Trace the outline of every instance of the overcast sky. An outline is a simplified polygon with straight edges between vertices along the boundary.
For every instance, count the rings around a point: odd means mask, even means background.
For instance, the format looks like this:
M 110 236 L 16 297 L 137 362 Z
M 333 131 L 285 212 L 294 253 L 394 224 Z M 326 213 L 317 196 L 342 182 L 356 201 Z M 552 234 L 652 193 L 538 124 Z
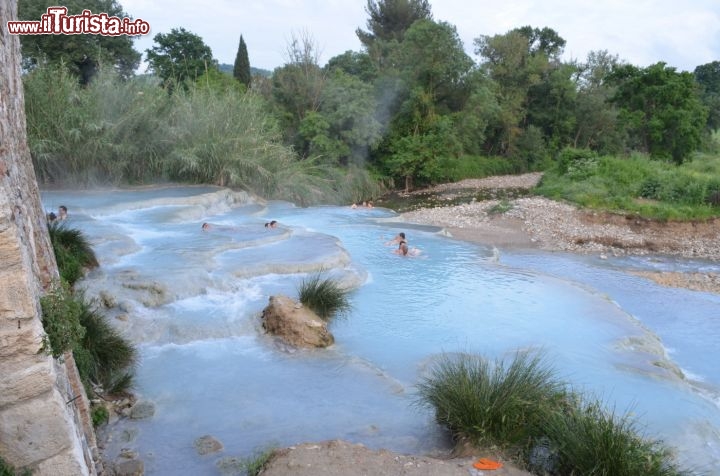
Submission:
M 434 19 L 455 25 L 468 53 L 477 59 L 473 52 L 473 40 L 479 36 L 501 34 L 517 27 L 525 26 L 554 28 L 566 42 L 564 58 L 584 60 L 589 51 L 604 49 L 630 63 L 642 67 L 661 61 L 680 70 L 693 71 L 696 66 L 720 59 L 720 0 L 559 0 L 508 0 L 491 2 L 479 0 L 435 0 L 431 2 Z M 319 46 L 322 64 L 332 57 L 348 50 L 361 51 L 361 46 L 355 34 L 356 27 L 366 28 L 365 0 L 119 0 L 124 10 L 134 18 L 140 18 L 150 23 L 151 33 L 135 42 L 135 48 L 142 52 L 153 46 L 153 36 L 181 26 L 202 37 L 220 63 L 234 63 L 240 35 L 244 36 L 252 66 L 270 70 L 285 63 L 285 50 L 291 35 L 308 32 Z

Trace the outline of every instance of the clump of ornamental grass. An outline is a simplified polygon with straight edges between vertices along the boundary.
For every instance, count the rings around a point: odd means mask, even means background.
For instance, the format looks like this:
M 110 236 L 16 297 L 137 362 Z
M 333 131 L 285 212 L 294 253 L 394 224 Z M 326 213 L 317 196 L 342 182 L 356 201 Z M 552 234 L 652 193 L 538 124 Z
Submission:
M 343 314 L 350 310 L 351 306 L 348 297 L 348 290 L 342 287 L 335 281 L 329 278 L 323 278 L 320 274 L 316 274 L 303 280 L 298 289 L 299 299 L 301 303 L 312 310 L 321 318 L 326 321 L 334 316 Z
M 77 281 L 83 276 L 84 269 L 98 267 L 98 262 L 96 256 L 87 238 L 82 231 L 68 226 L 63 222 L 56 221 L 48 223 L 48 229 L 50 238 L 53 248 L 61 278 L 72 286 Z
M 555 458 L 555 474 L 576 474 L 604 476 L 676 476 L 693 473 L 680 471 L 674 461 L 670 449 L 660 441 L 644 438 L 637 429 L 637 423 L 628 413 L 618 414 L 613 410 L 607 410 L 598 402 L 580 398 L 572 407 L 561 413 L 556 414 L 544 424 L 543 430 L 552 447 Z
M 108 393 L 115 394 L 126 392 L 132 387 L 133 381 L 131 371 L 137 361 L 137 350 L 131 342 L 122 336 L 120 332 L 110 324 L 106 317 L 90 304 L 81 299 L 81 309 L 78 322 L 86 329 L 84 335 L 75 346 L 74 353 L 76 364 L 82 380 L 89 383 L 98 384 Z
M 543 362 L 541 355 L 536 353 L 520 352 L 510 363 L 500 360 L 491 361 L 480 356 L 464 353 L 443 355 L 436 361 L 429 374 L 418 386 L 419 405 L 433 407 L 437 422 L 449 429 L 456 441 L 481 446 L 496 446 L 505 448 L 525 445 L 538 432 L 544 421 L 567 401 L 563 384 L 555 378 L 553 370 Z
M 418 404 L 433 408 L 437 422 L 449 429 L 457 443 L 468 443 L 476 447 L 496 447 L 513 452 L 521 460 L 521 464 L 540 474 L 608 476 L 675 476 L 695 474 L 691 471 L 679 471 L 671 451 L 659 441 L 645 438 L 637 430 L 637 424 L 628 414 L 620 415 L 606 409 L 599 403 L 570 390 L 553 376 L 554 371 L 544 363 L 540 354 L 521 351 L 509 364 L 501 360 L 490 361 L 480 356 L 463 353 L 442 356 L 418 386 Z

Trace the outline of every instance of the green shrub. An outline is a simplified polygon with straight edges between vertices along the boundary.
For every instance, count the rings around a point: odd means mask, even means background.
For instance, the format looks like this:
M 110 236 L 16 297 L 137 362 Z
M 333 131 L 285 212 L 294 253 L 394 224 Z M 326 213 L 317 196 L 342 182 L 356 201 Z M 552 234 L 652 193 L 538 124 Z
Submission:
M 639 197 L 650 199 L 659 199 L 661 189 L 662 185 L 660 179 L 657 177 L 653 176 L 647 178 L 640 184 L 640 188 L 638 194 Z
M 535 189 L 536 193 L 555 199 L 567 200 L 584 207 L 627 213 L 638 213 L 645 217 L 665 220 L 692 219 L 702 219 L 719 215 L 714 204 L 720 197 L 720 157 L 698 155 L 693 161 L 678 165 L 651 159 L 637 154 L 627 158 L 601 157 L 591 164 L 582 154 L 572 154 L 564 149 L 566 156 L 560 160 L 556 167 L 546 172 L 540 185 Z M 651 199 L 653 203 L 639 199 Z
M 672 461 L 671 452 L 658 441 L 646 439 L 640 436 L 636 429 L 636 424 L 627 414 L 621 416 L 606 410 L 597 402 L 581 402 L 564 412 L 555 414 L 544 427 L 545 436 L 551 441 L 551 447 L 557 456 L 555 474 L 576 474 L 606 476 L 671 476 L 683 474 Z
M 304 279 L 298 289 L 299 299 L 301 303 L 311 309 L 323 320 L 327 320 L 336 315 L 344 313 L 350 310 L 350 303 L 348 297 L 348 291 L 340 286 L 334 281 L 328 278 L 321 278 L 320 274 L 316 274 L 307 279 Z
M 571 148 L 567 147 L 560 151 L 557 160 L 557 166 L 558 172 L 562 175 L 568 174 L 573 172 L 578 173 L 577 171 L 586 168 L 585 164 L 596 164 L 597 155 L 594 151 L 587 149 L 581 149 Z
M 85 333 L 85 329 L 80 322 L 80 316 L 82 312 L 82 302 L 73 296 L 67 284 L 63 283 L 51 292 L 40 298 L 42 313 L 42 321 L 45 332 L 42 345 L 42 350 L 56 358 L 60 357 L 65 352 L 73 349 L 78 342 L 82 339 Z
M 107 408 L 103 405 L 97 405 L 92 407 L 91 412 L 93 427 L 96 428 L 103 424 L 106 424 L 109 420 L 109 412 Z
M 130 371 L 136 362 L 137 352 L 132 343 L 121 336 L 119 332 L 109 324 L 106 318 L 85 301 L 83 295 L 74 295 L 67 284 L 63 282 L 57 289 L 40 299 L 42 311 L 42 320 L 45 331 L 42 350 L 57 358 L 67 351 L 72 350 L 80 377 L 89 393 L 92 389 L 92 384 L 100 384 L 108 393 L 121 393 L 128 390 L 132 385 L 133 380 Z
M 451 355 L 443 355 L 432 367 L 430 376 L 424 378 L 418 386 L 419 404 L 433 408 L 437 422 L 448 428 L 457 441 L 468 441 L 476 445 L 496 445 L 502 447 L 526 444 L 548 418 L 563 403 L 565 396 L 563 385 L 554 378 L 552 370 L 544 364 L 539 354 L 518 353 L 510 364 L 497 359 L 494 363 L 482 357 L 463 353 Z
M 104 390 L 113 393 L 120 393 L 128 390 L 132 383 L 132 378 L 127 371 L 135 365 L 137 354 L 136 349 L 131 342 L 126 339 L 108 322 L 107 318 L 86 302 L 82 301 L 79 317 L 79 322 L 86 329 L 83 337 L 74 348 L 74 354 L 79 373 L 83 381 L 100 384 Z
M 84 268 L 93 268 L 98 266 L 98 261 L 92 248 L 82 231 L 68 226 L 64 222 L 58 221 L 48 223 L 48 229 L 51 242 L 53 247 L 61 278 L 72 286 L 82 277 Z

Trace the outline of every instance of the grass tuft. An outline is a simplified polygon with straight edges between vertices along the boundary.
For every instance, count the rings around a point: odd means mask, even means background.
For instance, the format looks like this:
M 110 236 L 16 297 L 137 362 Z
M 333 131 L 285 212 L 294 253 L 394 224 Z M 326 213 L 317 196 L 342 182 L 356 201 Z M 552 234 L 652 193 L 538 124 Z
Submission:
M 502 447 L 526 443 L 553 411 L 566 399 L 562 384 L 554 378 L 552 370 L 544 364 L 539 354 L 518 353 L 510 364 L 500 361 L 491 362 L 479 356 L 463 353 L 442 356 L 434 365 L 429 376 L 419 384 L 419 403 L 434 408 L 437 421 L 449 429 L 457 441 L 467 441 L 477 445 L 496 445 Z
M 78 369 L 83 380 L 99 384 L 107 391 L 114 394 L 125 392 L 132 386 L 132 376 L 126 371 L 135 365 L 137 357 L 137 349 L 108 322 L 107 318 L 86 302 L 82 301 L 81 312 L 79 318 L 80 323 L 85 329 L 85 334 L 76 347 L 74 352 Z
M 492 362 L 480 356 L 465 354 L 443 355 L 432 368 L 430 374 L 418 386 L 418 404 L 434 408 L 437 422 L 449 429 L 458 444 L 468 443 L 481 447 L 498 447 L 518 455 L 521 464 L 541 474 L 609 476 L 677 476 L 694 473 L 680 471 L 674 461 L 671 451 L 659 441 L 646 439 L 636 431 L 636 424 L 628 414 L 620 415 L 604 409 L 602 405 L 569 390 L 553 376 L 553 370 L 544 363 L 539 353 L 520 352 L 509 364 L 500 360 Z
M 259 476 L 272 458 L 276 448 L 272 447 L 256 451 L 252 456 L 244 459 L 243 464 L 247 476 Z
M 556 451 L 557 459 L 555 470 L 557 474 L 583 474 L 603 476 L 670 476 L 689 474 L 681 472 L 673 462 L 670 450 L 659 441 L 642 438 L 637 430 L 637 424 L 628 414 L 620 415 L 604 409 L 598 401 L 581 401 L 570 410 L 556 415 L 543 428 Z
M 65 222 L 56 221 L 48 223 L 48 231 L 54 251 L 59 271 L 62 279 L 73 286 L 82 276 L 85 268 L 93 268 L 98 266 L 98 262 L 94 251 L 82 231 L 66 226 Z
M 316 274 L 306 279 L 304 279 L 298 289 L 299 299 L 301 303 L 311 309 L 321 318 L 326 321 L 332 317 L 349 311 L 351 307 L 348 297 L 348 291 L 340 286 L 333 280 L 329 278 L 322 278 L 320 274 Z

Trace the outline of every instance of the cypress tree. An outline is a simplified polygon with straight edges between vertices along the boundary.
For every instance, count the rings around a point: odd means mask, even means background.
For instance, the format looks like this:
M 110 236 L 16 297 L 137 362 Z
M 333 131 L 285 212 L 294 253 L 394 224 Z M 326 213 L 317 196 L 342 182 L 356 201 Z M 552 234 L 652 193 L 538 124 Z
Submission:
M 239 46 L 234 65 L 233 71 L 233 75 L 237 80 L 243 84 L 249 89 L 251 84 L 251 75 L 249 59 L 246 45 L 242 35 L 240 37 Z

